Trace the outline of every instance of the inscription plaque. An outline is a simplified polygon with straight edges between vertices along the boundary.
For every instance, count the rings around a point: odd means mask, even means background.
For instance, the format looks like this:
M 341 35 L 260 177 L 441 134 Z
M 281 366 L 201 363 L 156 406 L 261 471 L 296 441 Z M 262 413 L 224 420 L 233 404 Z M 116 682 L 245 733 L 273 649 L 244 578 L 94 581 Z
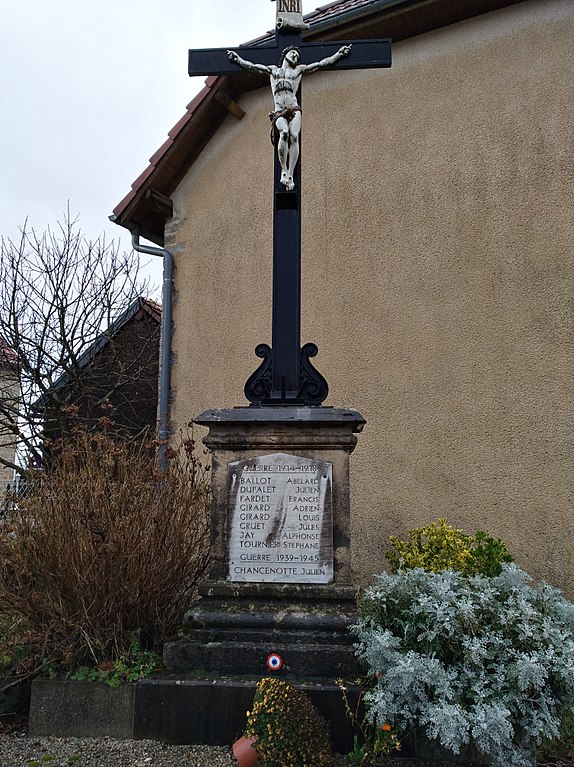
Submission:
M 333 580 L 332 464 L 283 453 L 277 453 L 228 463 L 230 524 L 228 544 L 228 580 L 246 582 L 317 583 L 327 584 Z

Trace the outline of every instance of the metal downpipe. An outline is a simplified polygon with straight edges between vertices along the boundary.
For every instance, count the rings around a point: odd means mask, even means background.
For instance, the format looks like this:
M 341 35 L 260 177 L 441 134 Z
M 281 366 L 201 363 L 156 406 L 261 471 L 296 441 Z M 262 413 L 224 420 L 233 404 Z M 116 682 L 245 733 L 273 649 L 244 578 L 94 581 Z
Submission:
M 162 257 L 163 261 L 162 306 L 160 372 L 158 401 L 158 436 L 162 443 L 159 448 L 158 453 L 159 465 L 162 470 L 167 467 L 166 451 L 169 434 L 170 410 L 170 369 L 172 313 L 173 277 L 173 257 L 168 249 L 144 245 L 139 242 L 140 235 L 138 230 L 132 230 L 132 246 L 136 252 Z

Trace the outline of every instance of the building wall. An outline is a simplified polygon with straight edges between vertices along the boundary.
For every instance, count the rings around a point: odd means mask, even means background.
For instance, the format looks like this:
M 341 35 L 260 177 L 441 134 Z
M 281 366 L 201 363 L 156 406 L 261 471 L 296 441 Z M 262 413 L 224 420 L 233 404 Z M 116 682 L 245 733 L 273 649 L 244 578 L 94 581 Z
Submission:
M 329 405 L 356 407 L 368 421 L 352 459 L 353 562 L 358 582 L 383 569 L 388 537 L 442 516 L 470 532 L 481 528 L 505 539 L 521 566 L 574 594 L 573 433 L 573 203 L 572 134 L 574 5 L 568 0 L 532 0 L 395 45 L 392 70 L 318 73 L 305 80 L 303 99 L 303 342 L 314 341 L 320 348 L 315 363 L 330 383 Z M 175 421 L 182 425 L 206 408 L 244 405 L 242 386 L 259 361 L 252 352 L 257 342 L 270 342 L 271 302 L 272 150 L 268 139 L 271 93 L 265 88 L 242 97 L 243 121 L 229 117 L 174 193 L 175 214 L 165 240 L 175 254 L 177 297 L 173 346 L 179 358 L 173 373 Z
M 61 389 L 59 397 L 78 407 L 79 421 L 87 424 L 96 422 L 104 415 L 112 419 L 115 429 L 133 436 L 153 432 L 157 422 L 160 331 L 160 318 L 141 310 L 115 333 L 112 342 L 107 344 L 81 372 L 79 376 L 81 384 Z M 52 441 L 62 436 L 59 430 L 57 414 L 47 406 L 44 435 Z M 109 412 L 97 405 L 104 398 L 112 408 Z
M 8 367 L 0 364 L 0 399 L 16 402 L 18 399 L 19 389 L 17 379 L 12 370 Z M 0 429 L 0 458 L 13 462 L 15 458 L 15 448 L 13 442 L 13 435 L 5 434 Z M 0 506 L 4 498 L 8 485 L 12 486 L 14 479 L 14 471 L 0 463 Z

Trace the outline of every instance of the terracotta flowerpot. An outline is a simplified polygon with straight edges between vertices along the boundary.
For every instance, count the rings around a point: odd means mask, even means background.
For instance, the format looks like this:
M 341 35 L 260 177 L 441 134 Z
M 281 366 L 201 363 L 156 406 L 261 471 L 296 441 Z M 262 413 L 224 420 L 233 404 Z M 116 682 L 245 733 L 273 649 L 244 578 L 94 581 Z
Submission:
M 243 736 L 233 743 L 232 749 L 233 754 L 238 763 L 239 767 L 251 767 L 258 760 L 258 754 L 254 747 L 255 739 Z

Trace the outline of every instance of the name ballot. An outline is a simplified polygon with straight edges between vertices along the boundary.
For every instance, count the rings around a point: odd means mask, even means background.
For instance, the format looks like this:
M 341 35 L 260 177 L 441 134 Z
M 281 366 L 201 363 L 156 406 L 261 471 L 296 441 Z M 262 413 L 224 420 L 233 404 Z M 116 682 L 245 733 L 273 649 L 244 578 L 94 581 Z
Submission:
M 228 463 L 230 524 L 228 540 L 228 580 L 242 582 L 267 582 L 324 584 L 333 582 L 332 464 L 283 453 L 274 454 Z

